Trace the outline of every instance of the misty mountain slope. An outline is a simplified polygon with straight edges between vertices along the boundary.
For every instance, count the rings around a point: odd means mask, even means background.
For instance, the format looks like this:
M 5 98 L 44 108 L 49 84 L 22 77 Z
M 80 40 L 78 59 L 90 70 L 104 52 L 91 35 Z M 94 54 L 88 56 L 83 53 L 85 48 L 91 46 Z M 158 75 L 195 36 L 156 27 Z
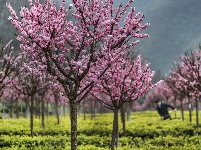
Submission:
M 138 11 L 141 5 L 142 10 L 145 10 L 145 22 L 150 22 L 151 26 L 145 31 L 151 36 L 147 39 L 143 39 L 137 47 L 142 54 L 142 56 L 150 61 L 152 69 L 156 70 L 161 69 L 163 73 L 168 73 L 169 70 L 174 61 L 178 61 L 181 54 L 186 51 L 192 49 L 195 44 L 196 48 L 201 42 L 200 34 L 201 36 L 201 28 L 199 25 L 201 22 L 200 16 L 201 14 L 201 0 L 176 0 L 178 1 L 172 0 L 167 1 L 165 0 L 154 0 L 146 5 L 145 0 L 136 2 L 138 0 L 135 0 L 136 4 L 135 7 L 137 8 L 139 6 Z M 155 7 L 154 2 L 158 1 L 162 2 L 161 3 L 161 8 L 159 4 Z M 151 7 L 152 4 L 154 7 Z
M 151 64 L 152 70 L 156 70 L 160 69 L 163 75 L 168 72 L 174 62 L 174 61 L 178 61 L 181 54 L 186 51 L 193 49 L 193 46 L 198 47 L 199 43 L 201 43 L 201 29 L 200 25 L 201 21 L 201 0 L 135 0 L 132 6 L 136 8 L 136 12 L 142 12 L 145 16 L 144 23 L 148 22 L 151 24 L 145 31 L 150 37 L 145 39 L 141 39 L 141 42 L 136 48 L 142 56 L 143 58 L 148 60 Z M 20 7 L 27 5 L 27 0 L 20 0 L 0 0 L 0 38 L 4 38 L 6 42 L 7 41 L 12 38 L 14 39 L 17 37 L 13 34 L 17 32 L 8 20 L 9 13 L 6 6 L 6 2 L 10 2 L 16 11 L 20 11 Z M 127 0 L 114 0 L 115 6 L 119 3 L 127 4 Z M 56 0 L 59 6 L 61 4 L 61 0 Z M 73 1 L 67 0 L 67 6 Z M 19 44 L 14 40 L 16 45 Z M 43 0 L 39 0 L 42 2 Z

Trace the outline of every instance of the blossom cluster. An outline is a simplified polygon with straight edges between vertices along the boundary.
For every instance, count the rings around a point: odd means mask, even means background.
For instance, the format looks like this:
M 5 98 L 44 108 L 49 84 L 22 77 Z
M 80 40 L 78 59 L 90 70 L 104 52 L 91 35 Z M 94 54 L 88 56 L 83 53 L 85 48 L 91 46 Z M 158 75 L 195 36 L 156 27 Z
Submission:
M 149 26 L 149 23 L 143 24 L 144 15 L 140 13 L 135 13 L 135 8 L 132 7 L 129 13 L 129 8 L 133 0 L 129 0 L 125 6 L 119 4 L 117 8 L 114 8 L 113 0 L 104 1 L 100 0 L 87 1 L 83 0 L 74 0 L 74 8 L 71 3 L 68 9 L 65 8 L 65 0 L 63 0 L 59 9 L 57 10 L 55 2 L 47 0 L 42 4 L 37 0 L 35 0 L 35 3 L 29 0 L 30 9 L 27 7 L 22 7 L 20 13 L 20 17 L 17 16 L 10 4 L 6 4 L 11 13 L 9 19 L 11 22 L 19 32 L 17 39 L 22 43 L 20 47 L 24 52 L 34 60 L 38 61 L 40 64 L 38 68 L 42 68 L 43 72 L 46 69 L 51 75 L 56 77 L 62 84 L 67 83 L 68 87 L 64 89 L 68 92 L 67 93 L 73 89 L 78 89 L 77 93 L 80 94 L 90 87 L 91 83 L 96 81 L 111 65 L 115 61 L 119 59 L 121 54 L 132 49 L 139 42 L 138 38 L 145 38 L 149 36 L 141 32 Z M 88 77 L 87 74 L 93 74 L 94 71 L 97 71 L 96 76 L 92 76 L 95 79 L 87 81 Z M 92 70 L 96 64 L 96 68 L 101 70 Z M 142 80 L 137 76 L 136 85 L 138 80 Z M 141 88 L 142 84 L 138 84 L 138 88 Z M 120 26 L 122 20 L 124 25 Z M 69 18 L 75 18 L 70 20 Z M 37 73 L 36 69 L 34 72 Z

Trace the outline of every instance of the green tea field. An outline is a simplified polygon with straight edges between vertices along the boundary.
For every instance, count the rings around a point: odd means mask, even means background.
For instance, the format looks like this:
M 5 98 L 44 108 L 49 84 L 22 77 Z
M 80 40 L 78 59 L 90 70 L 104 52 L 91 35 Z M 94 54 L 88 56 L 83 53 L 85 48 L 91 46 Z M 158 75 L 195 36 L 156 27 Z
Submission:
M 119 141 L 116 147 L 117 150 L 189 150 L 201 150 L 201 132 L 200 128 L 197 129 L 195 125 L 195 113 L 191 124 L 187 118 L 188 114 L 186 111 L 186 117 L 184 121 L 179 119 L 179 112 L 177 112 L 177 119 L 172 113 L 172 120 L 168 120 L 162 121 L 158 115 L 156 111 L 145 111 L 143 112 L 132 112 L 132 118 L 130 121 L 126 121 L 126 136 L 122 136 L 122 126 L 120 118 L 119 121 Z M 30 137 L 29 120 L 24 118 L 18 119 L 0 119 L 0 144 L 1 150 L 70 150 L 70 120 L 68 116 L 60 116 L 60 124 L 57 124 L 57 120 L 54 116 L 46 118 L 45 129 L 41 128 L 41 119 L 37 118 L 34 118 L 34 137 Z M 111 138 L 113 114 L 97 114 L 96 118 L 92 119 L 89 113 L 85 120 L 82 114 L 79 115 L 78 120 L 78 150 L 105 150 L 109 149 Z

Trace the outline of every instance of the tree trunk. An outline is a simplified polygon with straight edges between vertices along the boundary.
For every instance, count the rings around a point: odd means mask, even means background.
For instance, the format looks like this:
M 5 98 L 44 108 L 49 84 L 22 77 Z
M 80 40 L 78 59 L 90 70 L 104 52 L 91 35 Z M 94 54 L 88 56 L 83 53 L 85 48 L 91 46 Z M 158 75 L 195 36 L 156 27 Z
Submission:
M 46 110 L 46 116 L 48 119 L 49 113 L 48 101 L 46 103 L 47 112 Z
M 175 99 L 174 104 L 174 105 L 177 110 L 176 100 L 177 100 L 175 96 L 175 98 L 174 101 Z M 177 118 L 177 114 L 175 110 L 174 116 L 175 114 L 175 120 Z
M 36 106 L 37 114 L 40 120 L 41 116 L 41 109 L 40 105 L 41 107 L 41 102 L 39 101 L 40 102 L 36 102 Z
M 64 104 L 63 104 L 62 108 L 63 106 L 63 115 L 65 118 L 66 112 L 65 108 L 66 110 L 66 108 Z
M 198 107 L 198 99 L 196 97 L 195 101 L 196 105 L 196 127 L 199 128 L 199 120 Z
M 192 122 L 192 114 L 191 107 L 191 103 L 189 103 L 189 109 L 188 107 L 189 111 L 189 121 Z
M 13 118 L 13 103 L 11 99 L 10 104 L 11 107 L 10 108 L 10 118 Z
M 84 120 L 86 120 L 86 110 L 85 105 L 83 110 L 84 116 Z
M 57 124 L 60 124 L 59 112 L 58 103 L 58 99 L 59 99 L 56 93 L 54 94 L 55 98 L 55 103 L 54 107 L 56 115 L 57 120 Z
M 132 108 L 129 108 L 133 106 L 132 105 L 128 105 L 127 110 L 127 121 L 131 121 L 132 119 Z
M 192 108 L 190 98 L 188 98 L 188 103 L 189 107 L 188 105 L 189 113 L 189 121 L 192 122 L 192 111 L 191 106 Z
M 180 103 L 181 107 L 180 105 L 181 109 L 181 117 L 184 122 L 184 114 L 183 105 L 183 101 L 181 99 Z
M 58 108 L 58 104 L 56 102 L 55 107 L 55 109 L 57 121 L 57 124 L 60 124 L 59 112 Z
M 93 118 L 93 101 L 91 99 L 91 121 Z
M 2 111 L 4 117 L 5 115 L 5 103 L 3 103 L 3 110 Z
M 15 104 L 16 112 L 16 118 L 20 119 L 19 118 L 19 111 L 18 106 L 18 102 L 17 99 Z
M 23 106 L 21 104 L 20 109 L 20 114 L 23 114 Z
M 31 96 L 31 100 L 30 113 L 30 123 L 31 137 L 35 136 L 34 135 L 33 130 L 33 109 L 34 105 L 33 107 L 34 103 L 34 96 Z
M 41 98 L 41 116 L 42 120 L 41 121 L 43 130 L 45 127 L 45 107 L 44 94 Z
M 77 106 L 77 104 L 78 103 L 74 102 L 74 100 L 70 100 L 70 111 L 71 127 L 71 150 L 77 150 L 77 108 L 78 110 Z
M 123 128 L 123 136 L 126 136 L 126 128 L 125 115 L 124 105 L 122 105 L 120 109 L 121 115 L 121 120 Z
M 113 128 L 112 133 L 111 148 L 111 150 L 114 150 L 116 144 L 116 147 L 118 147 L 118 135 L 119 137 L 118 132 L 118 109 L 116 109 L 115 108 L 114 113 Z
M 94 101 L 94 118 L 98 117 L 97 116 L 97 103 L 98 102 Z
M 26 118 L 28 118 L 29 120 L 30 116 L 30 107 L 28 102 L 26 102 Z

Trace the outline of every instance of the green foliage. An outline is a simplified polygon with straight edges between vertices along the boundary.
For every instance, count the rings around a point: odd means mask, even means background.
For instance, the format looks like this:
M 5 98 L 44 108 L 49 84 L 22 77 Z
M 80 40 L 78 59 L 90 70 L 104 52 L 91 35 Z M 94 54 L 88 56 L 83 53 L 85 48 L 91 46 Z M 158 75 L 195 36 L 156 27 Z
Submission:
M 189 150 L 196 150 L 200 147 L 201 143 L 201 133 L 200 129 L 196 129 L 195 125 L 186 121 L 182 121 L 179 119 L 161 121 L 157 113 L 149 111 L 142 112 L 137 112 L 133 113 L 131 121 L 126 122 L 126 136 L 122 136 L 122 125 L 119 121 L 119 145 L 118 145 L 121 150 L 145 150 L 150 149 L 159 150 L 163 149 L 174 150 L 180 149 Z M 34 120 L 34 138 L 30 137 L 29 119 L 0 119 L 0 146 L 2 150 L 11 150 L 15 149 L 26 150 L 70 150 L 70 121 L 69 117 L 61 117 L 61 124 L 57 124 L 57 121 L 55 117 L 46 118 L 45 123 L 46 128 L 42 130 L 41 124 L 41 120 L 36 118 Z M 111 140 L 112 125 L 113 119 L 113 114 L 103 114 L 105 115 L 100 115 L 96 118 L 92 120 L 83 120 L 82 116 L 81 114 L 78 120 L 78 150 L 102 150 L 109 149 Z

